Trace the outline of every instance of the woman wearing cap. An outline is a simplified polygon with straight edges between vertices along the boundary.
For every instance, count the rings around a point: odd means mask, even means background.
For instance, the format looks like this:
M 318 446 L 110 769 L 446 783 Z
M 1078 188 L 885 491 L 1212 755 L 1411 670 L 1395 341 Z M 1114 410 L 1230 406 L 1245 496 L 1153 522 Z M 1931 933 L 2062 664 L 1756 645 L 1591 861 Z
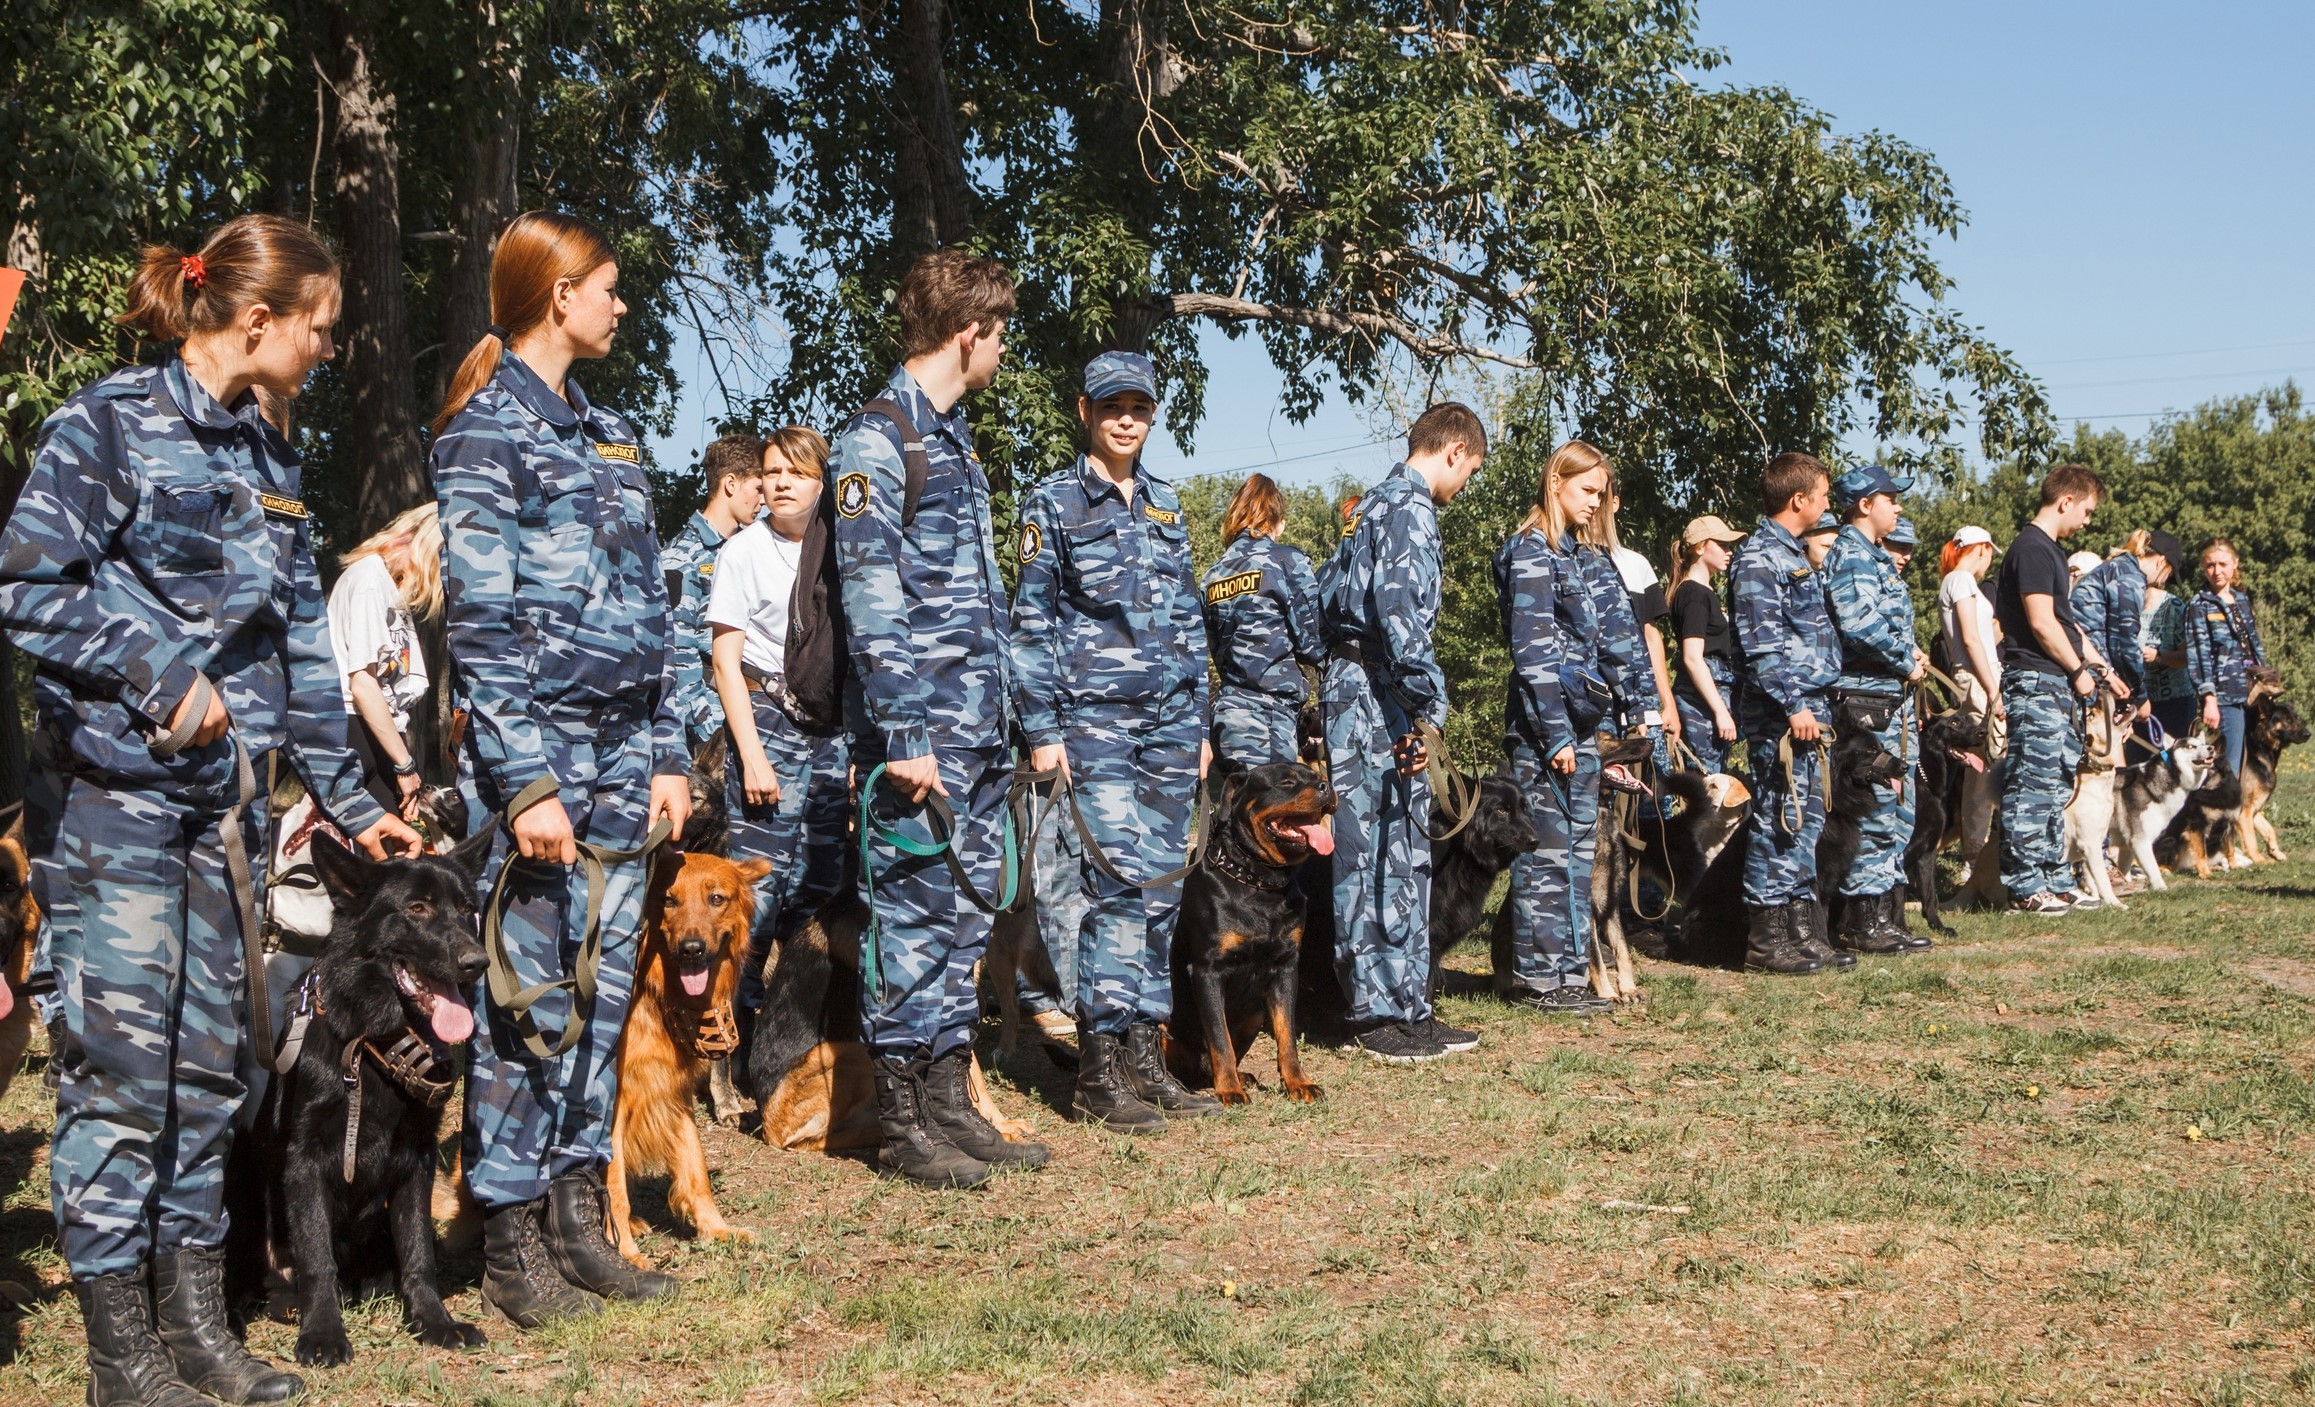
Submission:
M 2200 559 L 2206 585 L 2189 606 L 2187 616 L 2188 665 L 2203 701 L 2202 721 L 2222 734 L 2229 772 L 2239 772 L 2243 757 L 2250 668 L 2268 663 L 2248 595 L 2239 589 L 2239 558 L 2229 540 L 2215 537 L 2204 546 Z
M 1679 648 L 1680 674 L 1673 692 L 1685 742 L 1711 772 L 1726 772 L 1728 750 L 1737 737 L 1736 712 L 1739 663 L 1729 623 L 1716 580 L 1728 568 L 1732 547 L 1743 538 L 1718 516 L 1706 515 L 1689 522 L 1671 552 L 1672 575 L 1677 584 L 1670 603 L 1670 617 Z
M 1828 510 L 1810 527 L 1800 535 L 1812 569 L 1821 571 L 1842 526 L 1840 520 Z
M 2000 632 L 1993 605 L 1979 585 L 1995 559 L 1994 541 L 1986 529 L 1972 525 L 1960 528 L 1941 550 L 1942 577 L 1938 600 L 1944 651 L 1963 696 L 1961 705 L 1986 728 L 1988 769 L 1964 777 L 1961 809 L 1962 853 L 1965 863 L 1973 863 L 1987 839 L 2001 787 L 1998 762 L 2006 750 L 2007 716 L 2001 693 L 1999 651 Z
M 2070 597 L 2077 624 L 2102 656 L 2108 660 L 2125 687 L 2125 701 L 2144 716 L 2146 656 L 2142 628 L 2148 589 L 2164 586 L 2171 578 L 2176 561 L 2184 549 L 2171 534 L 2139 529 L 2130 534 L 2122 549 L 2077 580 Z

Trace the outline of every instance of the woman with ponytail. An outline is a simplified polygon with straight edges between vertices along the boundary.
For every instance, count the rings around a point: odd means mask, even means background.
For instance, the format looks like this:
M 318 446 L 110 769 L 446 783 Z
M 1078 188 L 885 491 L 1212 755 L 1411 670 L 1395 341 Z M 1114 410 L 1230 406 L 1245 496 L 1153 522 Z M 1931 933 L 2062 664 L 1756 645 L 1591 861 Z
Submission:
M 86 1320 L 92 1403 L 200 1407 L 203 1393 L 234 1403 L 283 1401 L 303 1390 L 300 1379 L 251 1356 L 229 1327 L 223 1277 L 224 1173 L 236 1115 L 248 1095 L 236 1065 L 245 1030 L 264 1024 L 245 999 L 244 958 L 263 900 L 248 879 L 253 842 L 266 834 L 268 763 L 294 767 L 338 826 L 376 856 L 418 839 L 363 791 L 341 698 L 295 453 L 260 411 L 260 393 L 290 398 L 330 355 L 340 296 L 336 260 L 306 228 L 271 216 L 244 216 L 220 228 L 194 255 L 161 246 L 144 249 L 121 323 L 164 348 L 157 358 L 86 386 L 45 422 L 30 474 L 0 542 L 0 624 L 32 659 L 40 741 L 24 801 L 35 896 L 48 920 L 64 1029 L 51 1175 L 59 1238 Z
M 608 861 L 592 887 L 578 847 L 635 853 L 661 817 L 678 840 L 689 809 L 687 744 L 674 699 L 669 603 L 652 526 L 650 491 L 635 430 L 616 413 L 591 404 L 570 372 L 574 362 L 606 355 L 623 311 L 611 245 L 587 222 L 561 213 L 528 212 L 503 232 L 491 263 L 491 329 L 464 358 L 436 423 L 431 462 L 443 536 L 449 659 L 470 717 L 459 766 L 475 815 L 506 818 L 513 845 L 497 844 L 482 877 L 486 893 L 504 880 L 502 943 L 516 986 L 537 996 L 531 1004 L 491 1002 L 476 1036 L 466 1087 L 464 1177 L 485 1214 L 484 1301 L 521 1328 L 600 1309 L 603 1298 L 652 1299 L 673 1292 L 673 1279 L 629 1265 L 605 1237 L 605 1178 L 616 1089 L 615 1049 L 629 1006 L 650 855 Z M 592 1001 L 558 983 L 592 978 Z
M 1216 762 L 1229 769 L 1300 759 L 1296 731 L 1301 710 L 1310 693 L 1304 671 L 1322 669 L 1326 657 L 1314 573 L 1304 553 L 1279 541 L 1286 522 L 1285 497 L 1271 477 L 1258 473 L 1247 478 L 1227 508 L 1222 525 L 1223 549 L 1202 580 L 1206 626 L 1220 686 L 1214 698 L 1212 741 Z
M 1728 754 L 1737 737 L 1737 694 L 1740 672 L 1733 635 L 1716 581 L 1729 567 L 1734 545 L 1743 538 L 1716 515 L 1706 515 L 1689 521 L 1671 550 L 1675 587 L 1669 610 L 1678 643 L 1680 674 L 1673 691 L 1688 746 L 1711 772 L 1726 772 Z

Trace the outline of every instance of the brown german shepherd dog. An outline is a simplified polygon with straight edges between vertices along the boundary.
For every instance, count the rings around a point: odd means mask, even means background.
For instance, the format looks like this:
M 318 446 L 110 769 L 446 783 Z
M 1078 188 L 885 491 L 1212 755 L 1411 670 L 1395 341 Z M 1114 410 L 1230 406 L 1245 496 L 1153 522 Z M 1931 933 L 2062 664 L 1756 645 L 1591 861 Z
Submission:
M 34 1019 L 33 1003 L 22 990 L 30 980 L 33 952 L 41 920 L 40 910 L 30 891 L 29 860 L 22 843 L 23 823 L 20 810 L 0 839 L 0 1096 L 4 1096 L 28 1048 Z M 59 1060 L 61 1052 L 51 1051 L 50 1061 Z
M 647 908 L 634 996 L 618 1051 L 619 1083 L 613 1130 L 613 1154 L 607 1178 L 609 1233 L 627 1259 L 643 1264 L 636 1237 L 644 1229 L 630 1213 L 628 1177 L 637 1173 L 669 1172 L 668 1208 L 705 1240 L 753 1239 L 752 1233 L 725 1223 L 713 1200 L 703 1146 L 691 1110 L 713 1060 L 737 1048 L 734 1000 L 746 958 L 756 883 L 771 871 L 770 861 L 755 859 L 738 863 L 715 856 L 690 854 L 661 863 Z

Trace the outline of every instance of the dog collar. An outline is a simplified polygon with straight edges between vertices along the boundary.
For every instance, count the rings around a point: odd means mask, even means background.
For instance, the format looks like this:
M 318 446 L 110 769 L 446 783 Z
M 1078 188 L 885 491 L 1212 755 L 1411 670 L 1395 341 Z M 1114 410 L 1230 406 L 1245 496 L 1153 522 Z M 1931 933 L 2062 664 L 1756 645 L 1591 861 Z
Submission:
M 1209 849 L 1205 857 L 1205 863 L 1228 878 L 1250 887 L 1272 892 L 1284 891 L 1292 882 L 1291 868 L 1284 870 L 1275 870 L 1268 876 L 1257 873 L 1253 868 L 1239 864 L 1222 848 L 1218 846 Z
M 345 1134 L 341 1152 L 341 1173 L 346 1184 L 354 1183 L 363 1100 L 360 1066 L 363 1057 L 408 1095 L 433 1109 L 443 1106 L 455 1085 L 455 1072 L 438 1079 L 434 1075 L 448 1063 L 430 1043 L 406 1026 L 399 1040 L 382 1052 L 364 1035 L 347 1044 L 343 1058 L 343 1078 L 347 1089 L 348 1105 Z

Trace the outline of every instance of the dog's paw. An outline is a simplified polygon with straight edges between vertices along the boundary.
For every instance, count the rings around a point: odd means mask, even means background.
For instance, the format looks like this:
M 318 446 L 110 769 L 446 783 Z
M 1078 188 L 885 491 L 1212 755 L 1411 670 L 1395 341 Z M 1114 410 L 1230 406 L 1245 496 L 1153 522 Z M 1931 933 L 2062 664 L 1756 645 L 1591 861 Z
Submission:
M 1225 1106 L 1245 1106 L 1251 1103 L 1250 1097 L 1243 1088 L 1227 1090 L 1214 1090 L 1214 1097 Z
M 302 1367 L 335 1367 L 351 1362 L 355 1354 L 341 1322 L 327 1325 L 311 1325 L 301 1330 L 296 1342 L 295 1358 Z
M 1313 1103 L 1322 1102 L 1325 1096 L 1321 1086 L 1314 1084 L 1306 1084 L 1288 1086 L 1286 1092 L 1290 1100 L 1300 1103 Z
M 431 1347 L 454 1350 L 474 1349 L 485 1346 L 488 1341 L 483 1329 L 471 1323 L 445 1318 L 437 1323 L 412 1325 L 411 1333 L 421 1342 Z
M 725 1224 L 710 1228 L 702 1228 L 699 1233 L 699 1239 L 703 1241 L 753 1244 L 757 1239 L 754 1232 L 746 1228 Z

